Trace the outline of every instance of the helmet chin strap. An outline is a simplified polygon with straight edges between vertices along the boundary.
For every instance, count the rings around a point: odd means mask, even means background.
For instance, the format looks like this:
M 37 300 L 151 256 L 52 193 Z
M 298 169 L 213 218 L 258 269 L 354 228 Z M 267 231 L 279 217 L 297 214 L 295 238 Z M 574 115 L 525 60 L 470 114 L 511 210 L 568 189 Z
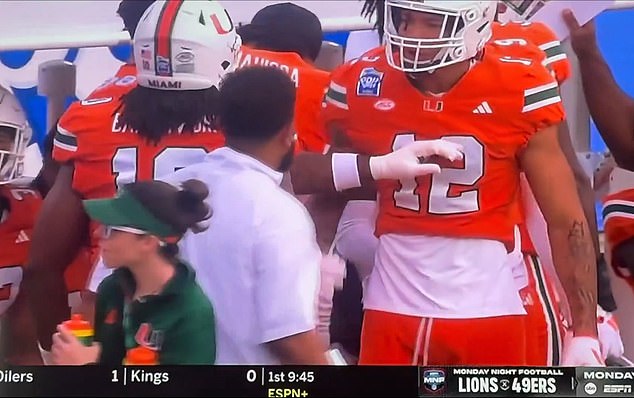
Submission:
M 0 225 L 8 219 L 10 207 L 9 200 L 3 197 L 0 197 Z
M 416 80 L 421 74 L 426 73 L 430 75 L 434 73 L 437 70 L 443 68 L 441 67 L 422 72 L 411 72 L 407 73 L 407 76 L 414 80 Z M 470 61 L 469 66 L 469 70 L 473 68 L 481 59 L 484 52 L 485 51 L 482 51 L 468 61 Z

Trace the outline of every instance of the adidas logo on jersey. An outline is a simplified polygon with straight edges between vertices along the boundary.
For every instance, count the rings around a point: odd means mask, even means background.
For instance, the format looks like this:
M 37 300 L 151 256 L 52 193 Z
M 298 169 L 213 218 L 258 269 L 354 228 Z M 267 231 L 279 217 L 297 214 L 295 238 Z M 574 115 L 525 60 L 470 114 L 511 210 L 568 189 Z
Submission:
M 15 243 L 21 243 L 26 242 L 31 240 L 24 230 L 21 230 L 18 235 L 15 241 Z
M 493 112 L 489 105 L 487 101 L 483 101 L 478 107 L 473 110 L 473 113 L 476 114 L 492 114 Z

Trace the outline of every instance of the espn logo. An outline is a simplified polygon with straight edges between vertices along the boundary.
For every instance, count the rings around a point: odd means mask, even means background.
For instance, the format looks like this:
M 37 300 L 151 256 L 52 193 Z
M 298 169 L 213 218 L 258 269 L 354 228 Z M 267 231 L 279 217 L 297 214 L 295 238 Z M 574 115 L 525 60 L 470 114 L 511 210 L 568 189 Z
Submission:
M 603 392 L 606 393 L 624 393 L 631 394 L 632 392 L 632 386 L 630 385 L 604 385 Z

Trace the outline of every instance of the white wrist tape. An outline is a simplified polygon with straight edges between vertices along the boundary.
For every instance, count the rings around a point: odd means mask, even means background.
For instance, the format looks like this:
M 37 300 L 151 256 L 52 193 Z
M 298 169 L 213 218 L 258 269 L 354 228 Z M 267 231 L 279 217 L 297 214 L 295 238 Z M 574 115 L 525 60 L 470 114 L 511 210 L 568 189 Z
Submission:
M 338 349 L 328 349 L 330 350 L 326 351 L 326 355 L 327 359 L 331 366 L 332 365 L 339 366 L 343 366 L 347 365 L 347 364 L 344 358 L 341 353 Z
M 338 192 L 349 189 L 361 187 L 359 172 L 357 162 L 358 154 L 346 153 L 333 153 L 331 163 L 333 178 L 333 182 L 335 187 Z

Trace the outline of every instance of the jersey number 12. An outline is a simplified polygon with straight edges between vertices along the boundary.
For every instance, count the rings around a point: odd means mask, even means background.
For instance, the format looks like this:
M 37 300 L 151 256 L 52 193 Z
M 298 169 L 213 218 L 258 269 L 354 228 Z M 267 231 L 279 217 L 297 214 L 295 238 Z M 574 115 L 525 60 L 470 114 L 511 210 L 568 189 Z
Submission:
M 400 179 L 401 188 L 394 192 L 395 207 L 421 212 L 421 195 L 425 194 L 427 198 L 427 214 L 450 215 L 473 212 L 480 210 L 479 199 L 479 192 L 477 188 L 462 191 L 458 194 L 451 194 L 450 189 L 454 186 L 470 187 L 476 184 L 484 174 L 484 146 L 475 137 L 454 135 L 441 138 L 462 145 L 464 157 L 462 168 L 443 168 L 440 174 L 432 175 L 429 192 L 421 192 L 416 179 Z M 415 134 L 400 134 L 395 137 L 392 150 L 397 150 L 415 141 Z

